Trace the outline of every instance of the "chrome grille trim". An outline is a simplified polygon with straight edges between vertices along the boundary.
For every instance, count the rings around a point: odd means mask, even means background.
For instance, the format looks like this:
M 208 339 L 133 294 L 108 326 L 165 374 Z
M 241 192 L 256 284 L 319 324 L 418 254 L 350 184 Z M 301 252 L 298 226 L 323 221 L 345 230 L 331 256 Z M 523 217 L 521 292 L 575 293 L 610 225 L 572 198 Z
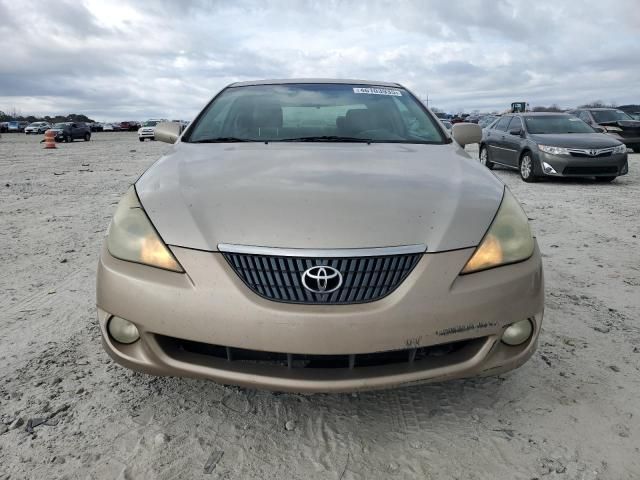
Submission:
M 582 149 L 578 148 L 568 148 L 569 154 L 576 154 L 579 156 L 594 157 L 603 156 L 607 156 L 613 153 L 615 147 L 609 147 L 605 148 Z
M 268 247 L 222 243 L 218 245 L 218 250 L 223 253 L 235 253 L 249 255 L 257 255 L 283 257 L 314 258 L 343 258 L 366 257 L 400 255 L 425 253 L 427 249 L 426 244 L 419 244 L 385 247 L 359 248 L 331 249 L 310 249 L 290 248 Z
M 315 305 L 342 305 L 366 303 L 378 300 L 392 293 L 410 274 L 421 258 L 423 252 L 376 256 L 342 257 L 299 257 L 222 252 L 223 256 L 230 266 L 250 290 L 262 297 L 276 302 Z M 329 266 L 339 271 L 343 279 L 342 284 L 335 290 L 325 293 L 311 291 L 304 287 L 302 279 L 305 271 L 316 266 Z

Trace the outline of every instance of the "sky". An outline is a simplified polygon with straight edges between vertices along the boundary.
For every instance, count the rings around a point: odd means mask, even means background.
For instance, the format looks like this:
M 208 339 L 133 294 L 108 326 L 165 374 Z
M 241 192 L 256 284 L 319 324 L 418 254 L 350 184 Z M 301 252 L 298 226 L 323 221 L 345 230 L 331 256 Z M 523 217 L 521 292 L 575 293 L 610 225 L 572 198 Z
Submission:
M 99 121 L 140 120 L 151 118 L 192 119 L 214 94 L 233 81 L 270 78 L 348 78 L 400 82 L 433 107 L 449 112 L 503 111 L 514 101 L 528 101 L 531 106 L 556 104 L 568 108 L 596 100 L 617 104 L 640 103 L 640 0 L 532 0 L 312 1 L 83 0 L 29 1 L 0 0 L 0 110 L 26 115 L 85 114 Z

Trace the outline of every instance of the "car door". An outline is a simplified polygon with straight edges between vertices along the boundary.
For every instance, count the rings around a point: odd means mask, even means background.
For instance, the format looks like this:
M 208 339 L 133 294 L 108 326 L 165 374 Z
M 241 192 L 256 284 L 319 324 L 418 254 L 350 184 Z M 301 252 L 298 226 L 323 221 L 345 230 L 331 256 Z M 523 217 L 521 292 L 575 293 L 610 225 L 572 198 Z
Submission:
M 491 161 L 502 164 L 505 164 L 505 137 L 507 133 L 506 131 L 512 117 L 510 116 L 503 116 L 488 133 L 487 136 L 488 141 L 487 143 Z
M 502 153 L 504 161 L 504 164 L 514 167 L 518 167 L 520 147 L 522 138 L 521 135 L 523 128 L 522 122 L 520 116 L 513 116 L 505 133 L 503 142 L 504 148 Z

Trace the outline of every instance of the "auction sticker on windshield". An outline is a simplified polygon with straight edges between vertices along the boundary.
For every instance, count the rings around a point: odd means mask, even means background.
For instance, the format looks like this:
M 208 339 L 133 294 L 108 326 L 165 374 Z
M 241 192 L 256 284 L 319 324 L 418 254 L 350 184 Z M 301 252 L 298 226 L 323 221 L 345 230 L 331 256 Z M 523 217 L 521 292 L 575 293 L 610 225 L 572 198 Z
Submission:
M 353 89 L 354 93 L 366 94 L 385 95 L 398 96 L 402 96 L 399 90 L 383 88 L 369 87 L 354 87 Z

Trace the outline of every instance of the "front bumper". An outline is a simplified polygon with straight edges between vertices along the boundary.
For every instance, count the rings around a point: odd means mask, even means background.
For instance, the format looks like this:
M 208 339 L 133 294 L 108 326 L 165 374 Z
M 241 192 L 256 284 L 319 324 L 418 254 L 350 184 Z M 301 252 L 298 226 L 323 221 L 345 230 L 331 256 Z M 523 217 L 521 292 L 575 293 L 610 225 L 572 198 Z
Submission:
M 141 138 L 154 138 L 155 136 L 155 131 L 139 131 L 138 135 L 140 139 Z
M 544 175 L 554 177 L 575 177 L 620 176 L 628 173 L 628 153 L 611 155 L 606 157 L 576 157 L 569 155 L 552 155 L 538 150 L 539 165 L 542 171 L 536 172 L 540 175 Z M 553 167 L 556 173 L 546 174 L 542 168 L 543 162 L 547 163 Z
M 356 305 L 299 305 L 278 303 L 261 298 L 248 289 L 219 253 L 197 251 L 175 247 L 171 249 L 188 274 L 174 273 L 115 259 L 103 248 L 98 268 L 97 285 L 98 318 L 106 350 L 117 362 L 134 369 L 154 374 L 202 377 L 225 383 L 283 391 L 334 392 L 372 389 L 471 376 L 495 374 L 515 368 L 525 362 L 535 350 L 544 308 L 544 284 L 540 254 L 536 245 L 534 255 L 524 262 L 463 276 L 457 275 L 473 252 L 474 248 L 434 254 L 425 254 L 413 271 L 393 293 L 378 301 Z M 291 368 L 252 362 L 239 362 L 185 350 L 182 346 L 184 340 L 235 349 L 297 355 L 352 355 L 399 351 L 463 341 L 464 347 L 449 354 L 417 361 L 351 368 Z M 116 344 L 107 333 L 107 322 L 113 315 L 135 322 L 141 334 L 141 339 L 130 345 Z M 501 334 L 510 323 L 530 318 L 535 329 L 530 339 L 522 345 L 513 348 L 500 342 Z

